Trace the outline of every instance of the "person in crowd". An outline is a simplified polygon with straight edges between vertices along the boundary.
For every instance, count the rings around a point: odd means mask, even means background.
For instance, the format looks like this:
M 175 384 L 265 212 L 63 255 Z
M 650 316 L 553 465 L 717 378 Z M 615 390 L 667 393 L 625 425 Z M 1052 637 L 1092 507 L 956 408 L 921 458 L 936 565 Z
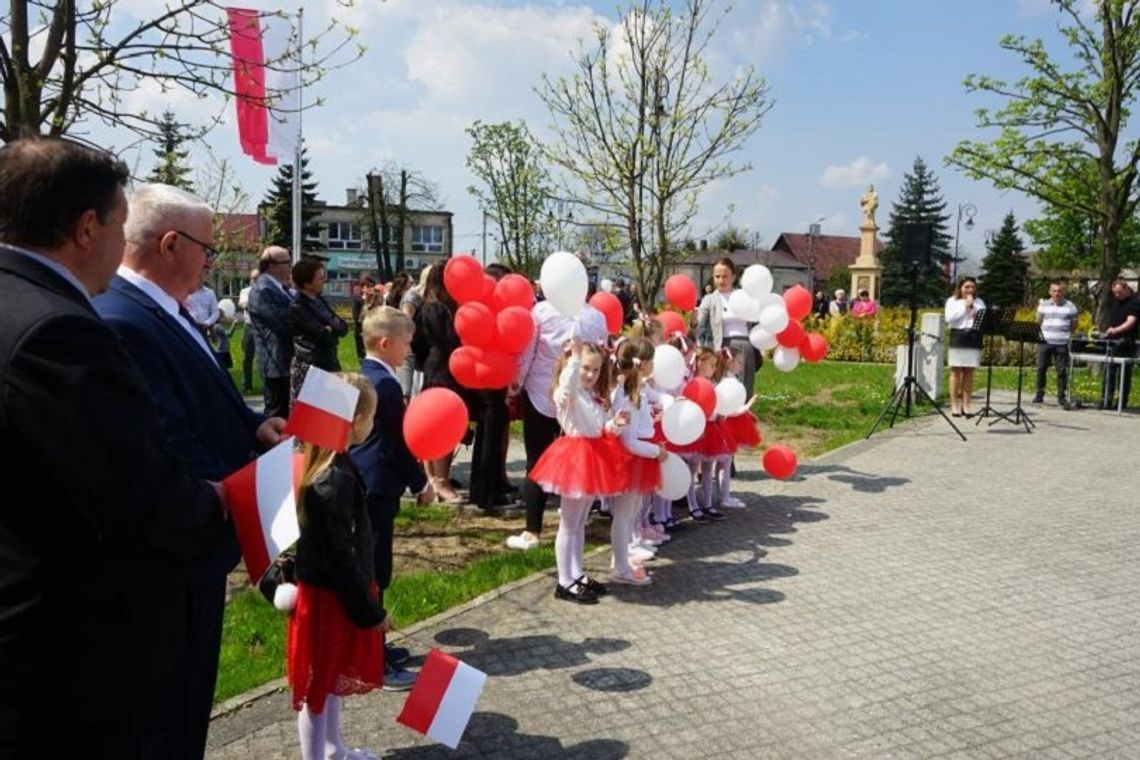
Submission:
M 443 387 L 454 391 L 464 399 L 470 415 L 470 404 L 466 388 L 460 387 L 451 374 L 448 362 L 450 356 L 461 344 L 454 327 L 454 317 L 457 306 L 443 284 L 444 266 L 433 266 L 427 281 L 421 313 L 421 327 L 428 352 L 424 362 L 424 388 Z M 461 504 L 465 501 L 456 490 L 457 486 L 451 481 L 451 467 L 453 452 L 425 464 L 437 498 L 448 504 Z
M 403 295 L 398 308 L 410 317 L 416 326 L 416 333 L 413 340 L 411 353 L 401 368 L 397 368 L 397 375 L 404 393 L 405 400 L 409 400 L 422 388 L 423 378 L 423 364 L 428 352 L 428 347 L 423 335 L 420 318 L 426 284 L 431 272 L 432 265 L 423 268 L 420 273 L 418 284 L 409 288 Z
M 373 568 L 373 533 L 366 502 L 364 483 L 349 455 L 306 442 L 303 446 L 303 466 L 296 510 L 301 531 L 296 550 L 295 570 L 297 582 L 296 605 L 288 619 L 286 638 L 286 669 L 294 710 L 298 711 L 298 730 L 303 760 L 376 757 L 371 752 L 347 749 L 340 731 L 341 698 L 353 694 L 363 694 L 381 686 L 384 679 L 383 636 L 394 627 L 380 600 Z M 360 374 L 348 374 L 341 377 L 360 391 L 349 435 L 349 444 L 362 444 L 372 430 L 377 399 L 370 381 Z
M 1135 356 L 1138 332 L 1140 328 L 1140 300 L 1126 281 L 1118 278 L 1111 285 L 1113 300 L 1107 315 L 1107 324 L 1102 333 L 1105 338 L 1119 342 L 1113 353 L 1118 356 Z M 1123 385 L 1120 396 L 1120 406 L 1128 407 L 1133 368 L 1131 364 L 1121 368 L 1113 363 L 1106 366 L 1101 404 L 1103 408 L 1117 408 L 1114 400 L 1119 380 Z M 1117 374 L 1120 370 L 1124 372 L 1122 379 Z
M 816 317 L 820 319 L 824 319 L 830 316 L 829 302 L 823 289 L 817 289 L 814 294 L 813 299 L 813 305 L 812 310 Z
M 863 289 L 858 292 L 856 301 L 850 305 L 850 314 L 855 318 L 869 318 L 874 316 L 878 310 L 876 302 L 872 299 L 868 290 Z
M 211 335 L 213 326 L 221 321 L 222 313 L 215 292 L 203 282 L 193 293 L 186 297 L 184 304 L 201 331 L 206 335 Z
M 632 325 L 637 316 L 634 306 L 634 297 L 624 278 L 617 278 L 614 283 L 613 293 L 618 299 L 621 304 L 623 312 L 623 323 L 627 326 Z
M 950 370 L 950 396 L 951 414 L 956 417 L 973 415 L 972 398 L 975 371 L 981 361 L 982 338 L 980 330 L 975 329 L 978 317 L 985 308 L 985 302 L 976 295 L 977 285 L 975 278 L 967 276 L 959 279 L 950 298 L 946 302 L 944 311 L 946 320 L 950 329 L 948 359 Z
M 359 360 L 363 360 L 365 353 L 365 348 L 362 335 L 362 327 L 365 309 L 365 300 L 374 286 L 374 279 L 369 274 L 362 274 L 357 281 L 351 285 L 351 312 L 354 342 L 357 356 Z
M 4 505 L 0 512 L 0 598 L 0 756 L 139 759 L 146 697 L 184 653 L 185 633 L 180 615 L 182 600 L 157 591 L 177 584 L 189 561 L 210 553 L 225 529 L 219 486 L 193 474 L 184 452 L 171 449 L 145 379 L 117 336 L 98 316 L 90 299 L 106 290 L 123 256 L 129 168 L 113 155 L 66 139 L 40 138 L 13 140 L 0 148 L 0 298 L 5 314 L 0 324 L 0 458 L 4 463 Z M 191 242 L 171 231 L 186 256 L 203 256 Z
M 124 258 L 106 293 L 95 298 L 95 307 L 141 370 L 162 417 L 168 443 L 201 479 L 221 480 L 247 464 L 256 452 L 279 442 L 284 419 L 268 419 L 251 411 L 182 303 L 198 289 L 212 262 L 213 208 L 192 194 L 168 185 L 150 184 L 141 186 L 131 198 L 131 212 L 125 226 Z M 235 532 L 228 526 L 205 559 L 191 566 L 180 584 L 154 589 L 153 593 L 178 600 L 185 627 L 186 652 L 170 675 L 145 697 L 144 755 L 149 758 L 200 758 L 204 753 L 221 640 L 227 574 L 237 565 L 239 554 Z
M 555 599 L 594 605 L 607 590 L 604 584 L 588 577 L 584 569 L 585 528 L 592 502 L 597 498 L 621 494 L 625 488 L 627 460 L 617 435 L 628 420 L 628 414 L 609 420 L 610 360 L 604 347 L 572 339 L 568 350 L 554 367 L 557 382 L 551 392 L 562 434 L 548 447 L 534 467 L 531 476 L 545 491 L 560 495 L 559 526 L 555 541 L 555 552 L 558 575 L 554 593 Z
M 575 317 L 565 316 L 546 300 L 539 300 L 532 309 L 535 329 L 531 342 L 521 355 L 518 373 L 508 393 L 519 395 L 522 399 L 523 433 L 528 477 L 523 481 L 521 490 L 526 512 L 525 530 L 507 538 L 506 544 L 511 549 L 528 550 L 539 545 L 547 494 L 528 476 L 538 460 L 561 432 L 550 391 L 554 381 L 553 371 L 567 341 L 578 337 L 583 343 L 606 344 L 608 334 L 604 314 L 586 302 Z
M 842 316 L 847 314 L 849 309 L 850 304 L 848 303 L 846 291 L 842 289 L 838 289 L 834 291 L 834 299 L 829 306 L 829 312 L 831 316 Z
M 736 446 L 723 421 L 723 417 L 714 412 L 707 419 L 704 431 L 692 449 L 699 464 L 701 485 L 700 504 L 695 511 L 691 510 L 691 518 L 697 522 L 722 521 L 726 517 L 715 504 L 734 509 L 739 505 L 730 494 L 731 460 Z M 724 350 L 715 350 L 702 346 L 697 352 L 696 375 L 705 379 L 715 386 L 727 373 L 731 360 Z M 733 503 L 731 507 L 726 502 Z
M 259 269 L 252 269 L 249 276 L 249 284 L 241 289 L 237 305 L 239 314 L 239 320 L 242 325 L 242 337 L 241 341 L 242 357 L 243 392 L 248 394 L 253 392 L 253 369 L 256 353 L 254 333 L 249 314 L 249 295 L 260 273 Z
M 1069 408 L 1069 398 L 1067 394 L 1067 384 L 1069 364 L 1069 340 L 1078 320 L 1078 309 L 1073 303 L 1065 298 L 1065 287 L 1063 283 L 1055 280 L 1049 285 L 1049 298 L 1040 300 L 1037 310 L 1037 317 L 1042 339 L 1037 347 L 1036 388 L 1033 403 L 1038 404 L 1043 403 L 1046 385 L 1046 373 L 1051 360 L 1054 364 L 1057 376 L 1057 402 L 1064 408 Z
M 261 274 L 251 288 L 249 300 L 249 319 L 254 332 L 255 344 L 264 384 L 264 412 L 271 417 L 288 417 L 290 405 L 290 372 L 293 355 L 293 338 L 290 317 L 291 294 L 287 289 L 291 283 L 291 260 L 289 252 L 281 246 L 268 246 L 261 254 L 258 267 Z
M 703 297 L 698 308 L 698 324 L 697 335 L 699 344 L 717 350 L 727 347 L 741 362 L 740 379 L 749 394 L 753 392 L 756 372 L 759 366 L 759 353 L 748 340 L 750 324 L 744 319 L 733 314 L 729 306 L 729 297 L 733 291 L 735 279 L 735 265 L 731 259 L 724 257 L 718 259 L 713 268 L 713 275 L 716 291 Z
M 413 283 L 410 275 L 406 271 L 402 270 L 397 272 L 389 288 L 384 297 L 384 304 L 398 309 L 405 293 L 412 287 Z
M 364 318 L 364 339 L 367 354 L 360 371 L 370 382 L 378 400 L 371 433 L 358 445 L 350 449 L 352 460 L 361 474 L 367 494 L 366 503 L 373 533 L 374 575 L 379 588 L 381 606 L 392 579 L 394 522 L 399 512 L 401 496 L 410 489 L 420 504 L 430 504 L 434 498 L 433 488 L 421 465 L 407 447 L 403 434 L 405 406 L 402 391 L 396 378 L 394 368 L 400 366 L 410 350 L 415 325 L 405 313 L 387 306 L 378 306 L 368 311 Z M 399 667 L 411 657 L 407 649 L 387 646 L 385 656 L 385 690 L 401 690 L 412 687 L 416 675 Z
M 338 372 L 341 368 L 337 352 L 340 339 L 348 333 L 348 324 L 336 314 L 322 295 L 327 278 L 325 263 L 317 258 L 299 260 L 292 268 L 292 278 L 297 294 L 291 303 L 289 313 L 294 349 L 291 370 L 291 392 L 293 400 L 297 397 L 310 365 L 329 372 Z

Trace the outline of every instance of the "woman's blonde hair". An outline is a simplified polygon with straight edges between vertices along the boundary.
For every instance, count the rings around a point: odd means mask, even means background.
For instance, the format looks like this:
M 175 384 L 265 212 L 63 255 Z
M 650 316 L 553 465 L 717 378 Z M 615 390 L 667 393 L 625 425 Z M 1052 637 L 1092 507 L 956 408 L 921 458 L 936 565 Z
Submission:
M 306 442 L 301 444 L 301 452 L 303 456 L 302 472 L 297 503 L 298 522 L 303 525 L 306 520 L 305 498 L 308 486 L 315 482 L 327 470 L 338 452 L 332 449 Z M 376 393 L 371 383 L 364 375 L 357 373 L 337 373 L 338 377 L 359 390 L 359 394 L 354 412 L 354 423 L 357 418 L 374 415 L 377 402 Z
M 640 390 L 641 382 L 644 376 L 641 367 L 643 362 L 652 361 L 655 353 L 653 345 L 647 338 L 631 338 L 621 343 L 616 350 L 615 357 L 617 371 L 624 377 L 622 388 L 635 407 L 640 407 Z

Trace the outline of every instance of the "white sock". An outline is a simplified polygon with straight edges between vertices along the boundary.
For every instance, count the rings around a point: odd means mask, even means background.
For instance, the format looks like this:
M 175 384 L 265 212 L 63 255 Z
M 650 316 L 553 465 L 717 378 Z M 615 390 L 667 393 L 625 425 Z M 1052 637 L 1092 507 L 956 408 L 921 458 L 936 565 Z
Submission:
M 298 714 L 298 729 L 302 756 L 302 760 L 325 760 L 326 713 L 314 714 L 307 704 L 303 704 Z

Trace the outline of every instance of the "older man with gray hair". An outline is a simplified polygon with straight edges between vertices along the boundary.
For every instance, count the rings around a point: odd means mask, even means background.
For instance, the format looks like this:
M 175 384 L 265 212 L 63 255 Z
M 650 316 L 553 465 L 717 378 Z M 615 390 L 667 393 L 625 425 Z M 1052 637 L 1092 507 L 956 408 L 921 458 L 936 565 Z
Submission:
M 277 443 L 285 420 L 253 414 L 196 326 L 183 302 L 200 286 L 217 252 L 213 245 L 213 210 L 202 200 L 173 186 L 151 184 L 142 186 L 131 199 L 123 261 L 107 292 L 94 300 L 96 308 L 139 367 L 161 415 L 165 436 L 170 448 L 188 464 L 195 475 L 217 482 L 244 466 L 263 449 Z M 169 613 L 181 616 L 185 641 L 169 641 L 171 647 L 184 647 L 183 654 L 152 693 L 139 696 L 144 705 L 143 752 L 147 758 L 202 758 L 204 751 L 218 662 L 227 574 L 237 565 L 239 554 L 234 531 L 228 527 L 205 559 L 194 564 L 185 575 L 152 590 L 175 601 Z M 146 572 L 138 580 L 148 582 Z
M 290 285 L 292 261 L 288 250 L 280 246 L 272 245 L 264 249 L 259 260 L 260 275 L 252 287 L 249 296 L 249 326 L 253 329 L 257 355 L 264 381 L 265 414 L 288 417 L 290 401 L 290 375 L 294 349 L 290 313 L 292 296 L 286 288 Z

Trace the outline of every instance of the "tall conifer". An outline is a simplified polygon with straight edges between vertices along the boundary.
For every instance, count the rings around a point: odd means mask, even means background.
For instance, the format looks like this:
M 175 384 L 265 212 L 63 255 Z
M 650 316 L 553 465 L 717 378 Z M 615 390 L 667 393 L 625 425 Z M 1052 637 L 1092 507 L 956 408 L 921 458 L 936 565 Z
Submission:
M 184 130 L 185 126 L 177 122 L 173 111 L 165 110 L 157 126 L 159 130 L 158 147 L 153 152 L 157 161 L 151 173 L 147 178 L 148 182 L 162 183 L 178 187 L 194 193 L 194 186 L 189 177 L 191 170 L 190 166 L 186 164 L 189 154 L 188 150 L 183 149 L 183 145 L 189 139 Z
M 1028 262 L 1022 254 L 1025 245 L 1018 234 L 1018 230 L 1012 211 L 1006 216 L 999 232 L 987 245 L 987 253 L 983 260 L 980 278 L 979 293 L 987 304 L 1006 306 L 1020 306 L 1026 301 L 1028 290 Z
M 292 220 L 293 164 L 281 164 L 271 186 L 260 207 L 260 211 L 266 221 L 266 243 L 280 245 L 292 250 Z M 301 223 L 302 231 L 302 250 L 313 250 L 317 245 L 307 239 L 319 237 L 320 226 L 312 221 L 317 216 L 316 199 L 317 184 L 308 168 L 307 148 L 302 147 L 301 156 L 301 184 L 302 192 Z
M 917 276 L 917 306 L 922 307 L 941 305 L 949 295 L 950 286 L 944 269 L 952 258 L 949 249 L 951 238 L 947 232 L 949 216 L 936 179 L 921 157 L 916 157 L 911 173 L 905 174 L 899 200 L 892 204 L 885 246 L 879 258 L 883 268 L 880 300 L 885 305 L 908 305 L 910 300 L 911 260 L 910 251 L 904 251 L 905 229 L 908 224 L 930 224 L 932 228 L 931 255 L 919 265 Z

